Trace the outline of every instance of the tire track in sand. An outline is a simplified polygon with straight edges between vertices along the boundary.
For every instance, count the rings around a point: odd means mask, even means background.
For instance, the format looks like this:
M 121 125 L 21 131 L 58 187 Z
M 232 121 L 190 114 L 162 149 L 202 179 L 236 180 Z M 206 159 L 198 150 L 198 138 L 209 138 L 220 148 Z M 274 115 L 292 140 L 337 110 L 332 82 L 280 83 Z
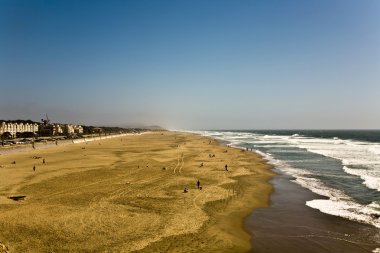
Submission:
M 182 169 L 184 166 L 184 156 L 182 152 L 181 157 L 181 166 L 178 171 L 180 173 L 182 173 Z
M 173 174 L 177 173 L 176 172 L 177 166 L 178 168 L 180 156 L 178 155 L 177 159 L 177 163 L 173 170 Z

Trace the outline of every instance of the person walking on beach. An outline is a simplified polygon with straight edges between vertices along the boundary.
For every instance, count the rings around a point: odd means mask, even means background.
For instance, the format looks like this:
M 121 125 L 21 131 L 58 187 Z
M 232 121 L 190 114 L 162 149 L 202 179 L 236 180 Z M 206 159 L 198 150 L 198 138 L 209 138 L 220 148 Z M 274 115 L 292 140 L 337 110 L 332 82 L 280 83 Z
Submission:
M 226 163 L 225 168 L 225 170 L 228 171 L 228 165 Z
M 45 159 L 43 159 L 43 164 L 45 164 Z
M 200 181 L 198 179 L 197 184 L 197 188 L 200 189 Z
M 34 167 L 33 165 L 33 171 L 37 170 L 36 169 L 35 165 Z

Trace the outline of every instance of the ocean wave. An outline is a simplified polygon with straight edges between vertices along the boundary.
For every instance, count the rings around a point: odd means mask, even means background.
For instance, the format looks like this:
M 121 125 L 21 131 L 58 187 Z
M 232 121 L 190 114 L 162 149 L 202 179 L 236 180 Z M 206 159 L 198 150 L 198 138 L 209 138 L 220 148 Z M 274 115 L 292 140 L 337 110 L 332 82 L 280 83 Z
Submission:
M 352 220 L 357 221 L 375 226 L 375 227 L 380 228 L 380 221 L 377 217 L 379 218 L 380 212 L 375 210 L 370 206 L 361 205 L 353 201 L 332 200 L 332 199 L 325 200 L 321 199 L 314 200 L 308 201 L 307 200 L 306 205 L 315 209 L 317 209 L 324 213 L 345 218 Z
M 368 205 L 362 205 L 356 202 L 342 191 L 326 186 L 321 180 L 314 178 L 315 174 L 311 173 L 310 171 L 304 170 L 290 166 L 288 163 L 274 158 L 271 154 L 256 150 L 256 152 L 269 161 L 268 163 L 273 165 L 277 168 L 291 176 L 295 177 L 295 180 L 290 180 L 293 182 L 317 194 L 328 198 L 327 200 L 321 199 L 317 199 L 306 202 L 309 207 L 316 209 L 324 213 L 345 218 L 372 225 L 380 228 L 380 208 L 379 204 L 373 202 Z
M 229 141 L 230 145 L 234 147 L 239 147 L 239 145 L 244 145 L 245 143 L 246 142 L 238 141 Z
M 344 171 L 349 174 L 358 176 L 363 179 L 363 183 L 366 187 L 380 191 L 380 149 L 379 145 L 363 142 L 349 140 L 339 141 L 327 139 L 319 139 L 317 138 L 313 140 L 303 140 L 291 141 L 294 146 L 305 149 L 310 152 L 340 160 L 342 162 Z M 346 166 L 355 167 L 354 169 L 351 169 Z M 364 169 L 356 169 L 357 167 L 360 167 Z
M 301 138 L 305 137 L 301 135 L 296 133 L 296 134 L 291 135 L 290 138 L 294 138 L 303 137 Z
M 344 199 L 348 199 L 348 198 L 342 191 L 325 186 L 321 181 L 315 178 L 309 177 L 302 177 L 298 176 L 294 181 L 298 184 L 305 188 L 306 188 L 319 195 L 327 197 L 331 200 L 337 201 L 340 200 Z
M 380 145 L 373 145 L 372 147 L 368 148 L 368 151 L 373 153 L 377 155 L 380 155 Z
M 359 176 L 363 181 L 363 185 L 364 183 L 368 188 L 373 189 L 380 191 L 380 181 L 378 177 L 377 179 L 377 175 L 372 175 L 371 172 L 373 172 L 366 169 L 350 168 L 346 166 L 343 166 L 343 170 L 347 173 L 353 175 Z
M 213 135 L 218 134 L 218 138 L 224 139 L 223 133 L 228 133 L 228 140 L 237 146 L 245 144 L 252 144 L 258 148 L 268 148 L 285 147 L 288 145 L 306 150 L 310 152 L 340 160 L 344 166 L 343 170 L 348 174 L 360 177 L 363 181 L 363 184 L 370 189 L 376 190 L 380 192 L 380 145 L 375 143 L 371 143 L 363 141 L 347 140 L 342 140 L 336 137 L 330 138 L 305 138 L 297 134 L 293 134 L 292 136 L 276 135 L 258 135 L 253 133 L 241 132 L 243 133 L 229 132 L 210 132 L 209 134 Z
M 238 136 L 234 133 L 224 134 L 220 132 L 216 133 L 214 131 L 210 136 L 230 141 L 232 145 L 243 149 L 245 144 L 257 145 L 257 148 L 282 148 L 293 147 L 301 149 L 305 151 L 340 160 L 343 166 L 341 177 L 352 175 L 360 177 L 367 188 L 374 189 L 380 191 L 380 145 L 362 141 L 346 140 L 342 140 L 338 138 L 314 138 L 299 136 L 263 135 L 259 135 L 251 133 L 245 133 Z M 380 207 L 379 203 L 373 202 L 368 205 L 364 205 L 357 202 L 342 191 L 328 186 L 318 178 L 323 171 L 301 169 L 290 165 L 284 161 L 276 159 L 270 152 L 264 152 L 256 149 L 255 152 L 264 157 L 268 162 L 278 169 L 295 178 L 291 181 L 319 195 L 326 197 L 328 199 L 316 199 L 305 202 L 310 207 L 325 213 L 372 225 L 380 228 Z M 280 150 L 276 149 L 276 153 Z
M 254 150 L 256 153 L 260 155 L 265 159 L 269 161 L 268 163 L 270 163 L 273 159 L 273 158 L 270 154 L 263 152 L 259 150 Z

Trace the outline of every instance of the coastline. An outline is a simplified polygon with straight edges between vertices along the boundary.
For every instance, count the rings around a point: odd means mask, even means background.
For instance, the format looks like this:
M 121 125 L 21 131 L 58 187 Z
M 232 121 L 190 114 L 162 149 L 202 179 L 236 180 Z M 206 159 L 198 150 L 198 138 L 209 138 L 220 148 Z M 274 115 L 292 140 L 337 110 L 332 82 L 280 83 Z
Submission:
M 278 174 L 269 181 L 274 186 L 274 191 L 271 197 L 271 202 L 270 206 L 264 209 L 255 209 L 247 219 L 245 224 L 246 228 L 252 235 L 252 248 L 251 252 L 259 253 L 294 252 L 298 250 L 302 247 L 302 252 L 312 253 L 329 252 L 342 252 L 363 253 L 378 252 L 380 245 L 380 234 L 377 228 L 373 226 L 353 221 L 340 217 L 326 214 L 305 205 L 306 201 L 313 199 L 323 199 L 324 197 L 316 194 L 289 180 L 295 179 L 276 169 L 273 170 Z
M 317 199 L 329 199 L 292 182 L 295 178 L 276 168 L 276 164 L 273 164 L 273 171 L 277 174 L 269 181 L 273 187 L 273 194 L 270 195 L 270 205 L 265 208 L 256 208 L 252 212 L 245 220 L 245 228 L 252 236 L 251 240 L 252 248 L 250 252 L 276 253 L 277 252 L 294 252 L 302 248 L 303 252 L 313 253 L 326 252 L 354 252 L 358 253 L 371 252 L 379 252 L 380 248 L 380 233 L 376 227 L 366 223 L 362 223 L 338 216 L 334 216 L 320 211 L 306 205 L 309 201 Z M 244 144 L 244 138 L 237 137 L 229 135 L 224 139 L 217 133 L 212 134 L 203 134 L 206 136 L 214 137 L 223 141 L 227 144 L 243 149 L 253 147 Z M 262 155 L 267 163 L 272 164 L 271 160 L 266 160 L 266 156 Z M 255 150 L 255 152 L 261 155 L 260 151 Z
M 60 145 L 54 148 L 17 152 L 0 156 L 0 164 L 7 164 L 6 168 L 0 169 L 0 175 L 8 180 L 1 186 L 0 225 L 6 229 L 0 233 L 0 242 L 9 247 L 12 252 L 42 252 L 50 250 L 72 250 L 98 252 L 110 251 L 123 252 L 151 252 L 155 250 L 177 252 L 190 252 L 198 249 L 207 252 L 246 252 L 251 249 L 249 233 L 244 229 L 244 219 L 256 208 L 268 206 L 272 186 L 267 182 L 274 174 L 264 159 L 257 154 L 223 146 L 213 139 L 193 134 L 176 132 L 160 132 L 134 136 L 127 136 L 77 145 Z M 11 194 L 27 195 L 24 201 L 16 202 L 5 198 Z M 31 159 L 35 155 L 46 158 L 47 163 L 41 166 L 41 161 Z M 203 190 L 196 189 L 196 180 L 200 180 Z M 32 165 L 38 163 L 36 173 L 31 171 Z M 8 165 L 13 160 L 17 160 L 17 165 Z M 183 193 L 184 186 L 189 189 L 189 193 Z M 229 167 L 228 172 L 223 169 L 226 163 Z M 216 154 L 211 159 L 208 154 Z

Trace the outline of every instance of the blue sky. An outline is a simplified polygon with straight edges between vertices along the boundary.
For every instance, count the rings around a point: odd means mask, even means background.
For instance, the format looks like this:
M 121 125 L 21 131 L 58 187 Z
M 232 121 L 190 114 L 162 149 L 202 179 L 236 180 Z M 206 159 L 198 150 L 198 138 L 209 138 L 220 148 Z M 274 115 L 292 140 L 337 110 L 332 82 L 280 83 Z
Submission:
M 168 128 L 192 129 L 327 128 L 380 128 L 380 0 L 342 0 L 182 1 L 135 0 L 131 1 L 68 1 L 0 0 L 0 119 L 40 119 L 46 111 L 54 121 L 101 125 L 157 124 Z

